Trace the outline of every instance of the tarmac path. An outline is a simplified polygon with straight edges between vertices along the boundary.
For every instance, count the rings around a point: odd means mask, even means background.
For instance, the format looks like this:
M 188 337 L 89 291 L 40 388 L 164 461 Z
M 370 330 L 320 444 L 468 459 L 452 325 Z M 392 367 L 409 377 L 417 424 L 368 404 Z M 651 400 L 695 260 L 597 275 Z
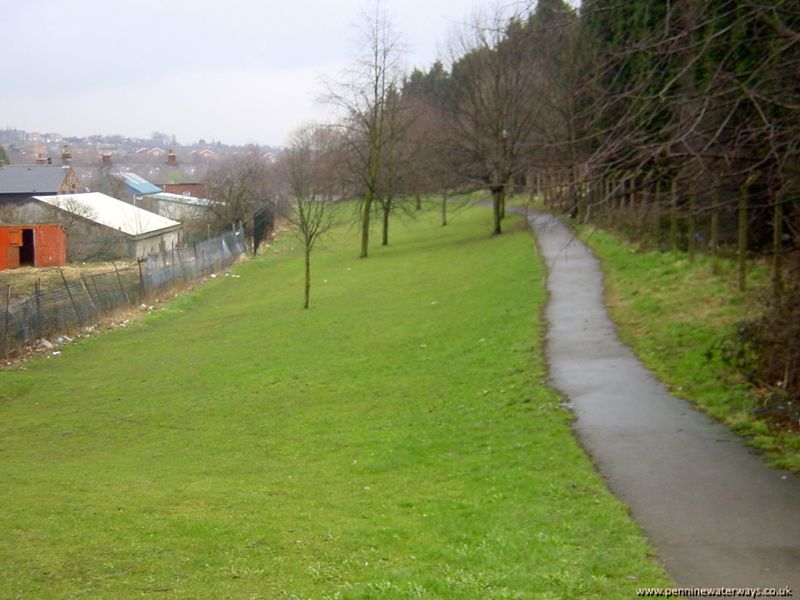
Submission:
M 529 213 L 528 219 L 548 268 L 547 351 L 552 384 L 566 397 L 577 418 L 575 426 L 578 437 L 615 494 L 629 507 L 632 515 L 656 549 L 662 564 L 680 587 L 793 587 L 794 597 L 800 597 L 800 477 L 766 467 L 761 458 L 730 431 L 691 407 L 687 401 L 672 396 L 645 368 L 631 350 L 620 341 L 605 309 L 602 272 L 597 258 L 558 221 L 545 213 Z

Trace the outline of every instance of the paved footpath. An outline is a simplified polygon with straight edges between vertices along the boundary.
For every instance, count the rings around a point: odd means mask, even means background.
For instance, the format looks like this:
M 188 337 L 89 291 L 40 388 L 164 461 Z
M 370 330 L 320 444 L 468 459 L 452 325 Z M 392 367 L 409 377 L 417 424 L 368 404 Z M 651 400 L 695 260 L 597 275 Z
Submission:
M 628 505 L 633 516 L 657 550 L 662 563 L 679 586 L 777 587 L 792 586 L 795 597 L 800 597 L 800 477 L 764 467 L 763 460 L 743 444 L 741 439 L 693 408 L 686 401 L 669 395 L 618 337 L 604 306 L 602 273 L 597 259 L 560 223 L 548 215 L 537 213 L 528 216 L 547 266 L 549 291 L 547 348 L 552 384 L 567 397 L 577 417 L 576 432 L 615 494 Z

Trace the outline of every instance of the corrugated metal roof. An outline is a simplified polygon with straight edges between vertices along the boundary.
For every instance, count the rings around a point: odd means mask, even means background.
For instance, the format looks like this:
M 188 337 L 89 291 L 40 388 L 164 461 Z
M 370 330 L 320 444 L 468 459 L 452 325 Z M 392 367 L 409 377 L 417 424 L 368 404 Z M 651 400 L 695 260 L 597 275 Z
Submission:
M 69 167 L 58 165 L 11 165 L 0 168 L 0 194 L 57 193 L 67 174 Z
M 162 192 L 163 190 L 135 173 L 127 171 L 119 171 L 112 174 L 116 177 L 120 178 L 123 182 L 134 190 L 138 194 L 147 195 Z
M 35 199 L 49 204 L 58 208 L 133 236 L 141 236 L 180 226 L 179 222 L 167 218 L 132 205 L 101 193 L 94 192 L 68 195 L 44 196 L 34 196 Z
M 200 207 L 210 207 L 219 203 L 208 199 L 195 197 L 190 195 L 185 195 L 166 192 L 160 192 L 162 193 L 152 195 L 151 197 L 157 200 Z

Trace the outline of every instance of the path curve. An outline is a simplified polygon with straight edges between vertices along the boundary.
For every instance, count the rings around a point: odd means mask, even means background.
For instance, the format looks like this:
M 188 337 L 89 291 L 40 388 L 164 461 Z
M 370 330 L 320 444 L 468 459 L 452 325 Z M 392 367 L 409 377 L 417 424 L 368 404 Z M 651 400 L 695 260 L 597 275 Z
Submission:
M 761 458 L 744 446 L 741 439 L 682 400 L 670 395 L 618 337 L 604 305 L 602 272 L 597 258 L 561 223 L 546 213 L 528 213 L 528 218 L 548 268 L 547 349 L 552 384 L 567 397 L 577 417 L 575 427 L 579 438 L 615 494 L 628 505 L 633 516 L 657 550 L 662 563 L 679 586 L 777 587 L 792 586 L 795 597 L 800 596 L 800 479 L 788 473 L 765 467 Z

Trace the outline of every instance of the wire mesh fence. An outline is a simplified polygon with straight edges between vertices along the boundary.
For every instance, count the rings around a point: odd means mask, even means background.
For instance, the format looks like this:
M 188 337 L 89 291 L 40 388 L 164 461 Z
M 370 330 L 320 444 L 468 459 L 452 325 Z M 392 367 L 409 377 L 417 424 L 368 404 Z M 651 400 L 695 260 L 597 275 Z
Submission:
M 140 260 L 135 266 L 119 268 L 98 273 L 83 273 L 68 279 L 61 270 L 61 282 L 45 287 L 37 281 L 33 289 L 22 293 L 7 286 L 0 301 L 0 357 L 7 357 L 38 340 L 92 324 L 102 317 L 116 310 L 136 305 L 164 294 L 177 285 L 190 282 L 223 269 L 232 264 L 246 249 L 244 231 L 235 230 L 201 242 L 152 255 Z

